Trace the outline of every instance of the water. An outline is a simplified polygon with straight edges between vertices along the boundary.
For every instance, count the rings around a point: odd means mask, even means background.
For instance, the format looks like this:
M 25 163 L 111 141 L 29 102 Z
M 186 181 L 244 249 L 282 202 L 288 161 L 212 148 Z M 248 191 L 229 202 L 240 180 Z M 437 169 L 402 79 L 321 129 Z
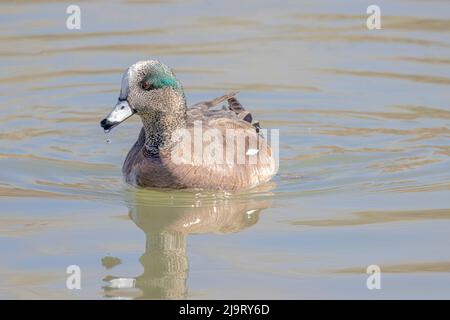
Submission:
M 285 298 L 450 298 L 450 206 L 450 145 L 450 89 L 450 3 L 443 1 L 380 1 L 383 29 L 370 31 L 365 26 L 367 2 L 363 1 L 229 1 L 221 3 L 193 1 L 100 1 L 80 2 L 83 29 L 72 31 L 65 29 L 66 5 L 44 0 L 35 3 L 1 4 L 0 151 L 0 298 Z M 137 190 L 122 183 L 121 166 L 141 127 L 137 118 L 130 119 L 109 133 L 110 145 L 98 123 L 114 107 L 119 91 L 121 74 L 132 62 L 155 57 L 173 67 L 191 103 L 215 97 L 227 91 L 240 90 L 239 98 L 264 128 L 280 128 L 280 170 L 272 183 L 242 194 Z M 365 269 L 374 263 L 382 269 L 381 290 L 367 290 Z M 81 290 L 66 290 L 67 266 L 78 265 L 81 269 Z

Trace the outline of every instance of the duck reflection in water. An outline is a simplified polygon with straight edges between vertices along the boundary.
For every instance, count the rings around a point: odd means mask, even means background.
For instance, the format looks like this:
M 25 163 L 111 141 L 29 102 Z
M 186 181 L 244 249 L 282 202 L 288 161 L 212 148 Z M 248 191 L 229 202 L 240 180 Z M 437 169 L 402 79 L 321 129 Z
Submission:
M 218 233 L 223 234 L 241 231 L 257 223 L 261 210 L 270 206 L 271 201 L 266 197 L 257 197 L 252 199 L 230 199 L 225 198 L 214 200 L 209 199 L 208 204 L 204 204 L 196 198 L 189 202 L 184 199 L 183 204 L 172 203 L 168 206 L 139 205 L 140 201 L 132 201 L 129 212 L 129 216 L 132 220 L 146 235 L 146 245 L 144 254 L 140 257 L 140 262 L 144 270 L 142 274 L 134 278 L 107 276 L 104 280 L 108 283 L 103 289 L 106 297 L 126 298 L 157 299 L 182 299 L 187 297 L 187 282 L 189 266 L 186 251 L 187 235 L 192 234 Z

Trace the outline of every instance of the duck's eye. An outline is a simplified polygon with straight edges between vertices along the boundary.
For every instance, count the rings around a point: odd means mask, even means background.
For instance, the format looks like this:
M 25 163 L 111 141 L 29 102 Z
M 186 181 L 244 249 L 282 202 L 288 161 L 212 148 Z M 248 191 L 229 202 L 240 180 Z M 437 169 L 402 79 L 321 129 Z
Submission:
M 125 106 L 123 104 L 120 109 L 123 110 L 125 109 Z
M 141 88 L 144 90 L 148 90 L 147 91 L 152 89 L 153 88 L 152 84 L 147 81 L 143 81 L 141 84 Z

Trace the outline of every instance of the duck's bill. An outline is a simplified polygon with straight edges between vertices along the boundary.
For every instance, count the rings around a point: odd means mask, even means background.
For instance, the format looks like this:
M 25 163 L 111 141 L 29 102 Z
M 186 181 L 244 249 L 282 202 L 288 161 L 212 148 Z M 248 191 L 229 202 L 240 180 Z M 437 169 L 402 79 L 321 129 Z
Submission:
M 118 125 L 130 117 L 135 113 L 134 109 L 132 109 L 126 100 L 122 101 L 118 101 L 113 111 L 104 119 L 100 122 L 101 127 L 106 131 L 110 130 L 114 127 Z

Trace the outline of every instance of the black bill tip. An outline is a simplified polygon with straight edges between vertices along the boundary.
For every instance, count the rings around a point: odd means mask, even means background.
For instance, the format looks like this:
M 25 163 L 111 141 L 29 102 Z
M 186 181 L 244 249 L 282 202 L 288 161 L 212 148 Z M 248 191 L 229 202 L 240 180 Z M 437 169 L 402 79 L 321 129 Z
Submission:
M 112 122 L 105 118 L 106 119 L 103 119 L 100 123 L 101 126 L 105 131 L 109 130 L 108 131 L 112 129 L 112 128 L 118 124 L 117 122 Z

